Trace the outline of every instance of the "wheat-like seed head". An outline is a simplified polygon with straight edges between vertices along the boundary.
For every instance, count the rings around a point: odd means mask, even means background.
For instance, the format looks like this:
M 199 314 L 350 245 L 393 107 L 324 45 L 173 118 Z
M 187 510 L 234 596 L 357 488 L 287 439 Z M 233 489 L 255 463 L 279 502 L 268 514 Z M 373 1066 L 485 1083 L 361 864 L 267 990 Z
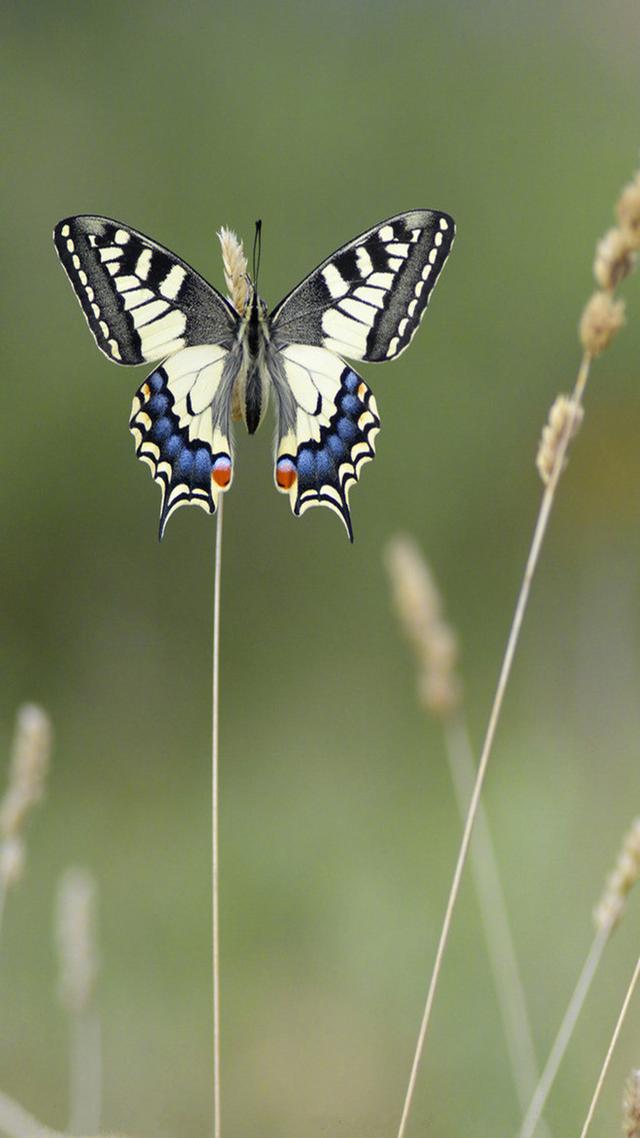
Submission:
M 541 477 L 545 485 L 549 482 L 556 463 L 559 448 L 567 431 L 571 430 L 571 438 L 575 437 L 582 421 L 584 413 L 582 406 L 574 403 L 567 395 L 559 395 L 551 407 L 547 423 L 543 429 L 542 435 L 536 459 L 536 464 Z M 563 469 L 567 461 L 565 456 Z
M 579 329 L 582 346 L 589 355 L 594 358 L 603 352 L 623 325 L 625 308 L 623 300 L 614 300 L 610 293 L 605 291 L 599 291 L 594 293 L 586 305 L 580 321 Z
M 0 804 L 0 881 L 7 885 L 15 884 L 22 875 L 25 861 L 24 832 L 27 817 L 30 811 L 43 797 L 46 777 L 50 761 L 52 734 L 51 722 L 46 712 L 37 705 L 27 704 L 20 708 L 17 717 L 7 790 Z
M 430 570 L 416 543 L 407 536 L 396 536 L 387 546 L 385 560 L 392 586 L 394 603 L 401 624 L 415 652 L 419 668 L 418 689 L 420 700 L 424 707 L 437 717 L 447 718 L 456 710 L 461 700 L 461 683 L 455 671 L 458 657 L 456 636 L 444 618 L 442 600 Z
M 637 253 L 630 239 L 629 231 L 614 227 L 608 231 L 598 243 L 593 267 L 594 277 L 601 288 L 607 291 L 613 291 L 634 269 L 637 259 Z
M 594 911 L 594 922 L 599 929 L 613 929 L 619 922 L 623 914 L 629 892 L 640 876 L 640 817 L 637 817 L 624 837 L 622 846 L 613 870 L 608 877 L 603 894 Z
M 625 1084 L 623 1099 L 623 1109 L 622 1130 L 626 1138 L 640 1138 L 640 1069 L 632 1069 Z
M 621 228 L 625 233 L 632 248 L 640 251 L 640 170 L 634 176 L 632 180 L 623 190 L 617 204 L 617 213 Z
M 59 994 L 62 1003 L 71 1014 L 78 1015 L 88 1008 L 93 998 L 98 971 L 98 958 L 95 927 L 96 885 L 91 874 L 80 868 L 70 868 L 63 874 L 58 887 L 56 911 L 56 935 L 59 958 Z
M 248 297 L 248 278 L 247 274 L 248 264 L 242 243 L 234 232 L 226 227 L 222 227 L 217 234 L 221 247 L 223 261 L 225 280 L 230 300 L 240 315 L 244 313 Z

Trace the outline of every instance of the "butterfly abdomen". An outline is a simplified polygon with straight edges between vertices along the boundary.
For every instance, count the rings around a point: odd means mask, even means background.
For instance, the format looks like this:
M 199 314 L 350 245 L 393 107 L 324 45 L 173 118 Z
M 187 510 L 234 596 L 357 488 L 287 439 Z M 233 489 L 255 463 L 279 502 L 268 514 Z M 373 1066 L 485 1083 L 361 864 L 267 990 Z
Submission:
M 267 360 L 270 350 L 268 332 L 264 317 L 264 305 L 254 290 L 248 307 L 246 320 L 241 328 L 240 343 L 242 354 L 242 362 L 236 382 L 235 399 L 240 405 L 243 417 L 249 434 L 255 434 L 267 410 L 271 381 Z

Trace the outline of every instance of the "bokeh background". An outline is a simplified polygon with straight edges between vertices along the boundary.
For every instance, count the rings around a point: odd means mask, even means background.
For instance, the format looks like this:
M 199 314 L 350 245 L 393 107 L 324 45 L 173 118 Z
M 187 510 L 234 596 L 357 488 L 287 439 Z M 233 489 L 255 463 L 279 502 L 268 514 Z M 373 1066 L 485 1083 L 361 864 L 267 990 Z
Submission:
M 52 249 L 51 226 L 66 213 L 105 212 L 149 232 L 222 286 L 216 228 L 231 224 L 250 242 L 255 217 L 264 218 L 262 291 L 271 305 L 332 249 L 382 217 L 413 206 L 443 207 L 458 219 L 458 240 L 419 336 L 398 363 L 365 371 L 383 417 L 377 457 L 353 492 L 354 548 L 331 513 L 315 509 L 298 522 L 272 487 L 271 429 L 252 439 L 237 431 L 237 474 L 225 511 L 222 690 L 222 813 L 223 1119 L 226 1138 L 394 1134 L 460 830 L 439 734 L 416 707 L 414 669 L 391 612 L 381 551 L 397 530 L 413 532 L 432 561 L 461 640 L 468 712 L 475 743 L 481 740 L 540 494 L 533 456 L 554 394 L 571 385 L 578 360 L 576 320 L 588 295 L 594 241 L 611 223 L 614 197 L 638 164 L 638 13 L 636 1 L 488 2 L 167 3 L 107 4 L 5 3 L 1 66 L 8 129 L 4 143 L 1 743 L 8 756 L 15 708 L 28 698 L 46 705 L 56 725 L 56 751 L 48 798 L 30 828 L 28 878 L 9 900 L 0 966 L 0 1086 L 51 1125 L 66 1124 L 68 1028 L 55 998 L 52 910 L 57 876 L 70 863 L 88 864 L 100 883 L 106 1128 L 152 1138 L 209 1134 L 211 1087 L 209 812 L 213 520 L 197 510 L 180 510 L 157 544 L 158 489 L 135 458 L 127 424 L 132 394 L 144 373 L 113 367 L 97 352 Z M 486 791 L 540 1056 L 545 1055 L 591 936 L 590 913 L 624 830 L 639 809 L 640 279 L 628 282 L 628 327 L 597 366 L 535 587 Z M 413 1134 L 512 1133 L 518 1116 L 471 884 L 465 882 L 412 1121 Z M 639 945 L 640 924 L 636 902 L 613 941 L 548 1112 L 557 1132 L 577 1133 Z M 640 1059 L 640 1011 L 634 1006 L 614 1061 L 595 1131 L 616 1133 L 622 1078 Z

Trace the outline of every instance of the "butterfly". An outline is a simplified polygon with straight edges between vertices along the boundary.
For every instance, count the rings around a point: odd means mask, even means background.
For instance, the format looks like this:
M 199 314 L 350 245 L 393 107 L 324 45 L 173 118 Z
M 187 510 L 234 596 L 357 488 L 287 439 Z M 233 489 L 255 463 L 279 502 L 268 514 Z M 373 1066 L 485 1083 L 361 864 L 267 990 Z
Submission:
M 449 214 L 422 208 L 395 215 L 365 231 L 324 260 L 269 313 L 253 279 L 247 274 L 245 300 L 236 307 L 179 257 L 140 232 L 107 217 L 88 215 L 65 218 L 54 229 L 54 244 L 100 350 L 111 360 L 121 365 L 157 364 L 134 396 L 130 424 L 137 456 L 148 464 L 162 491 L 160 538 L 172 513 L 183 504 L 195 504 L 214 514 L 221 494 L 229 489 L 233 476 L 232 419 L 241 417 L 252 435 L 264 418 L 270 395 L 275 403 L 277 429 L 274 474 L 277 490 L 288 494 L 294 515 L 302 515 L 310 506 L 326 505 L 340 516 L 353 542 L 348 495 L 364 464 L 374 457 L 374 441 L 381 423 L 370 387 L 345 360 L 380 362 L 397 358 L 411 342 L 453 243 L 456 228 Z

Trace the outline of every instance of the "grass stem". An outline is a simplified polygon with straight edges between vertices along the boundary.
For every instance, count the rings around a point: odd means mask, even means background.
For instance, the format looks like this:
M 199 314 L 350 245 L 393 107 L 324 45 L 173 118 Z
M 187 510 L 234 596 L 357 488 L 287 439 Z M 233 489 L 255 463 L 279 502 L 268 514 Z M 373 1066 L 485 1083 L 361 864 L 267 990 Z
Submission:
M 102 1091 L 102 1048 L 100 1019 L 93 1009 L 88 1009 L 73 1017 L 72 1028 L 70 1082 L 70 1109 L 69 1130 L 71 1134 L 97 1134 L 100 1130 Z
M 483 925 L 489 960 L 494 980 L 513 1078 L 520 1109 L 525 1111 L 538 1080 L 538 1070 L 526 998 L 517 960 L 504 892 L 488 819 L 481 802 L 479 806 L 471 853 L 471 866 Z M 472 791 L 475 771 L 473 753 L 464 715 L 459 712 L 442 722 L 448 761 L 460 814 L 464 818 Z
M 220 495 L 217 509 L 215 549 L 213 619 L 212 727 L 212 953 L 213 987 L 213 1138 L 221 1138 L 221 1125 L 220 1038 L 220 973 L 219 950 L 219 683 L 220 661 L 220 612 L 223 516 L 224 495 Z
M 632 997 L 640 974 L 640 957 L 638 957 L 631 980 L 628 987 L 605 1057 L 581 1133 L 579 1138 L 586 1138 L 600 1095 L 617 1041 Z
M 528 1108 L 519 1133 L 519 1138 L 532 1138 L 571 1038 L 611 932 L 611 928 L 601 927 L 596 933 L 550 1052 L 539 1082 Z
M 482 789 L 509 678 L 534 576 L 554 501 L 556 489 L 564 466 L 565 455 L 579 415 L 592 357 L 585 351 L 581 362 L 572 397 L 572 409 L 557 450 L 555 463 L 544 491 L 509 634 L 467 815 L 449 894 L 414 1054 L 397 1137 L 404 1137 L 431 1016 L 436 991 L 462 877 L 466 862 Z
M 6 903 L 6 900 L 8 889 L 6 881 L 0 879 L 0 942 L 2 935 L 3 921 Z
M 64 1135 L 47 1127 L 38 1121 L 7 1095 L 0 1091 L 0 1133 L 8 1138 L 64 1138 Z

